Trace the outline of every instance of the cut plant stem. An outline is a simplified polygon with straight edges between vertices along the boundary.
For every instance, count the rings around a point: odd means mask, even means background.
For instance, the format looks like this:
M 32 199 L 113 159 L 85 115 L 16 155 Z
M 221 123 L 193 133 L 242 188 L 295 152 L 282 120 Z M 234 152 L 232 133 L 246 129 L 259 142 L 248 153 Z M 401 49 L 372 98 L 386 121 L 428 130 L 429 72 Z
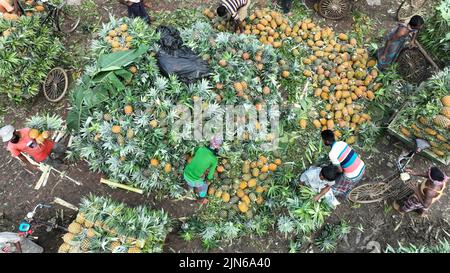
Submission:
M 143 190 L 142 189 L 138 189 L 133 187 L 118 183 L 118 182 L 113 181 L 102 178 L 101 178 L 100 182 L 108 185 L 112 187 L 115 187 L 123 189 L 134 192 L 141 194 L 143 194 Z

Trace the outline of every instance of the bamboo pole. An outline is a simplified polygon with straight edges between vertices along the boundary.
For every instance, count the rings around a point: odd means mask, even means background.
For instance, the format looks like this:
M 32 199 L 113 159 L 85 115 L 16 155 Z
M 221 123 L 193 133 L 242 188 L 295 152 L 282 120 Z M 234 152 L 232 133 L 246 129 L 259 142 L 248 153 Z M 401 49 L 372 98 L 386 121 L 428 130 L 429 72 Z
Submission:
M 420 44 L 418 41 L 415 41 L 416 44 L 420 52 L 422 53 L 429 63 L 431 63 L 433 67 L 434 67 L 436 71 L 439 71 L 439 67 L 437 65 L 431 58 L 428 54 Z
M 54 198 L 54 203 L 56 203 L 65 207 L 71 209 L 75 211 L 78 211 L 78 208 L 75 206 L 57 197 Z
M 109 180 L 102 178 L 101 178 L 100 182 L 108 185 L 114 188 L 119 188 L 134 192 L 141 194 L 143 194 L 143 190 L 141 189 L 136 188 L 122 184 L 119 183 L 114 181 Z

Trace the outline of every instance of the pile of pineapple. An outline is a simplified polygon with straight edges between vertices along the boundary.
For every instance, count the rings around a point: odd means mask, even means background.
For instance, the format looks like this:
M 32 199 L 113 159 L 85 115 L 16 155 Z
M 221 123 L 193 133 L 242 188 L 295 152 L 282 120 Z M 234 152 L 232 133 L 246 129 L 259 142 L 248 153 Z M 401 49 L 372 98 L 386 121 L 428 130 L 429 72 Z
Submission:
M 27 128 L 30 128 L 29 135 L 30 138 L 35 140 L 38 144 L 42 144 L 51 137 L 51 132 L 62 130 L 63 126 L 63 122 L 62 118 L 56 115 L 51 116 L 48 114 L 45 116 L 35 115 L 28 119 L 25 124 Z
M 38 4 L 31 0 L 27 0 L 22 4 L 25 12 L 25 14 L 21 16 L 32 16 L 35 12 L 38 13 L 44 12 L 45 10 L 44 6 L 42 4 Z M 15 21 L 19 19 L 19 17 L 17 14 L 13 13 L 3 12 L 5 13 L 0 13 L 1 14 L 0 18 L 10 21 Z M 11 5 L 13 5 L 12 1 L 9 1 Z
M 152 45 L 159 38 L 154 31 L 149 31 L 147 23 L 139 18 L 132 20 L 128 20 L 125 18 L 115 19 L 114 17 L 110 17 L 110 22 L 104 24 L 102 29 L 99 34 L 101 39 L 94 40 L 92 48 L 97 54 L 111 52 L 116 52 L 134 49 L 144 44 L 148 45 L 148 44 Z
M 278 48 L 282 46 L 284 40 L 288 37 L 296 37 L 296 32 L 294 35 L 293 30 L 290 26 L 289 20 L 280 13 L 279 12 L 267 9 L 255 10 L 254 13 L 249 16 L 247 22 L 243 22 L 244 30 L 245 28 L 244 35 L 256 35 L 263 44 L 271 45 L 276 48 Z M 231 26 L 228 20 L 218 17 L 207 7 L 204 11 L 204 15 L 213 21 L 213 25 L 217 30 L 221 31 L 232 30 Z
M 99 197 L 91 195 L 87 198 L 83 198 L 80 210 L 75 219 L 68 227 L 68 232 L 62 238 L 63 242 L 59 248 L 58 253 L 141 253 L 162 252 L 162 248 L 170 225 L 170 220 L 164 211 L 153 211 L 145 207 L 129 208 L 123 204 L 115 202 L 108 198 L 104 197 Z
M 268 104 L 278 102 L 280 98 L 277 86 L 277 76 L 279 73 L 279 68 L 276 64 L 279 58 L 272 47 L 264 46 L 256 39 L 252 37 L 242 36 L 229 33 L 216 33 L 211 26 L 205 23 L 197 23 L 193 28 L 185 30 L 181 33 L 182 37 L 186 44 L 195 50 L 203 59 L 209 63 L 211 72 L 214 76 L 211 79 L 214 86 L 215 99 L 217 103 L 231 104 L 240 102 L 258 104 L 264 102 Z
M 222 159 L 216 170 L 214 183 L 208 188 L 208 195 L 220 198 L 222 202 L 226 203 L 223 210 L 219 213 L 223 219 L 229 218 L 233 218 L 237 212 L 244 214 L 247 218 L 251 219 L 258 206 L 264 205 L 264 194 L 269 187 L 268 181 L 269 175 L 272 175 L 282 163 L 281 159 L 276 159 L 271 164 L 266 156 L 260 155 L 257 161 L 246 160 L 242 162 L 241 167 L 234 168 L 227 159 Z
M 426 139 L 431 145 L 430 151 L 438 157 L 446 161 L 450 158 L 450 69 L 446 68 L 419 86 L 415 92 L 415 94 L 411 99 L 411 104 L 407 105 L 398 115 L 400 116 L 396 119 L 396 123 L 392 127 L 408 139 L 415 138 L 419 138 Z
M 349 145 L 357 141 L 356 136 L 360 125 L 371 120 L 371 116 L 364 112 L 363 103 L 355 103 L 361 99 L 373 100 L 375 96 L 374 92 L 383 86 L 376 82 L 378 71 L 375 66 L 376 60 L 370 59 L 366 49 L 358 46 L 356 40 L 343 33 L 337 34 L 329 27 L 323 28 L 317 25 L 310 19 L 292 23 L 280 13 L 267 9 L 257 10 L 249 17 L 245 26 L 245 34 L 257 36 L 262 43 L 278 49 L 284 45 L 290 48 L 294 58 L 300 58 L 303 65 L 303 76 L 308 78 L 312 81 L 314 89 L 314 96 L 320 98 L 323 102 L 320 106 L 320 116 L 313 121 L 313 125 L 317 128 L 334 130 L 337 139 L 346 134 Z M 220 19 L 214 19 L 210 10 L 206 9 L 203 13 L 209 18 L 213 18 L 214 26 L 221 30 L 227 30 L 225 21 Z M 283 68 L 280 75 L 284 78 L 288 78 L 296 71 L 289 71 L 289 68 Z M 303 130 L 307 127 L 307 119 L 300 119 L 299 124 Z M 307 52 L 309 56 L 301 56 L 301 52 Z M 282 62 L 279 66 L 286 64 Z

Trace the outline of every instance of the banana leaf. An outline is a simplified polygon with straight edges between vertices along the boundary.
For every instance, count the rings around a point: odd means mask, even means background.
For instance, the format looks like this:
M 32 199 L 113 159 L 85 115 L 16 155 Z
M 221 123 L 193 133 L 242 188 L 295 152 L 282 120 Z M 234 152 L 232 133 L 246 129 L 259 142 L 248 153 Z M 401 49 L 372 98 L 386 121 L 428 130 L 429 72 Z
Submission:
M 72 107 L 68 113 L 67 118 L 67 127 L 69 131 L 74 131 L 78 132 L 83 118 L 86 118 L 87 114 L 87 111 L 82 111 L 85 109 L 83 108 L 85 93 L 86 93 L 84 89 L 83 89 L 81 85 L 80 87 L 73 91 L 72 95 L 71 100 Z
M 117 52 L 100 56 L 98 62 L 98 72 L 101 72 L 117 70 L 132 63 L 149 49 L 149 46 L 143 45 L 135 50 L 129 50 Z

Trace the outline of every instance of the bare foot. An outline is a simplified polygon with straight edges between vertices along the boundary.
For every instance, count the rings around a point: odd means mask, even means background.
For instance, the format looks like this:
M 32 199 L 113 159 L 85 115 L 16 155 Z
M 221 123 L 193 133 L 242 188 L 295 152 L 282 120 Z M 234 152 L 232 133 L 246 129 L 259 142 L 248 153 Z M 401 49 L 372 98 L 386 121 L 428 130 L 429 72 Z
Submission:
M 396 202 L 398 201 L 394 201 L 393 205 L 392 205 L 395 210 L 402 215 L 404 214 L 400 209 L 400 205 Z
M 197 199 L 197 202 L 201 204 L 207 204 L 208 203 L 208 199 L 206 198 L 200 198 L 202 199 Z

